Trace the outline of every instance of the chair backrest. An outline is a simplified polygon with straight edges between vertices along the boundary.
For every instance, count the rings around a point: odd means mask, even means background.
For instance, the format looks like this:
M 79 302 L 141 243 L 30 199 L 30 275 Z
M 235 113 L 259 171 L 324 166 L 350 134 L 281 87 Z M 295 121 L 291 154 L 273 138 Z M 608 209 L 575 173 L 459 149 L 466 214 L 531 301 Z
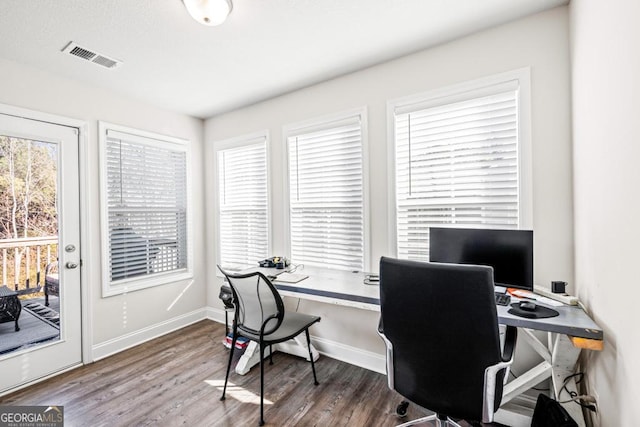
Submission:
M 277 329 L 280 325 L 284 316 L 284 305 L 282 299 L 274 285 L 261 272 L 254 272 L 246 274 L 236 274 L 228 273 L 218 266 L 220 270 L 227 278 L 233 293 L 235 308 L 235 319 L 237 326 L 240 330 L 259 335 L 264 326 L 263 334 L 267 335 Z
M 392 344 L 387 354 L 390 386 L 408 399 L 419 405 L 441 414 L 473 420 L 482 420 L 482 407 L 484 392 L 484 372 L 486 368 L 501 361 L 501 351 L 493 282 L 493 271 L 491 267 L 419 262 L 387 258 L 383 257 L 380 262 L 380 286 L 381 326 L 385 339 Z M 497 382 L 496 399 L 498 407 L 502 394 L 502 372 Z

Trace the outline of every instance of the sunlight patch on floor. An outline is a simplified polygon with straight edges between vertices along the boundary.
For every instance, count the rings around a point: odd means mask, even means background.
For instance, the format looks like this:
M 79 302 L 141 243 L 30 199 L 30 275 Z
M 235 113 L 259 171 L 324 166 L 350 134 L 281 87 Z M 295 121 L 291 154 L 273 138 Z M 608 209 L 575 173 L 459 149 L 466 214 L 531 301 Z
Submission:
M 260 396 L 253 393 L 228 381 L 227 385 L 226 396 L 233 398 L 243 403 L 260 404 Z M 207 380 L 204 382 L 211 386 L 215 387 L 222 393 L 224 386 L 224 380 Z M 263 403 L 266 405 L 270 405 L 274 403 L 265 398 Z

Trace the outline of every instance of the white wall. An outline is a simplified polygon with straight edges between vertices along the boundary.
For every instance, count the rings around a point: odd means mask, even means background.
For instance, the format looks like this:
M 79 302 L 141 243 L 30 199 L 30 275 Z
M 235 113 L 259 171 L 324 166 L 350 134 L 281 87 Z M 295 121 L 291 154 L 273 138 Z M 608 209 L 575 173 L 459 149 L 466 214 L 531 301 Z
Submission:
M 371 265 L 376 266 L 381 255 L 391 255 L 388 215 L 388 197 L 386 105 L 388 100 L 524 67 L 531 67 L 532 105 L 533 187 L 536 282 L 549 286 L 550 280 L 565 280 L 570 283 L 569 290 L 573 290 L 573 223 L 570 127 L 570 87 L 568 25 L 567 7 L 562 7 L 446 44 L 275 98 L 252 106 L 211 118 L 205 123 L 205 139 L 207 159 L 206 194 L 214 194 L 215 182 L 213 154 L 215 142 L 268 128 L 270 136 L 273 254 L 282 254 L 285 246 L 284 204 L 282 194 L 284 190 L 285 151 L 282 136 L 282 125 L 364 106 L 368 108 L 370 179 Z M 377 313 L 302 301 L 299 310 L 322 315 L 324 320 L 312 331 L 317 337 L 354 346 L 383 355 L 383 344 L 375 333 L 378 317 Z M 208 294 L 208 304 L 213 307 L 221 306 L 216 296 L 220 281 L 215 278 L 216 253 L 210 252 L 208 256 L 208 277 L 213 289 Z M 216 207 L 213 200 L 207 200 L 207 241 L 215 241 L 213 218 Z
M 597 394 L 601 413 L 593 419 L 596 426 L 627 426 L 638 425 L 640 418 L 640 338 L 637 319 L 640 297 L 639 278 L 635 268 L 640 252 L 640 203 L 637 187 L 640 182 L 640 82 L 640 28 L 637 21 L 640 16 L 640 2 L 633 0 L 616 0 L 607 2 L 575 1 L 570 5 L 573 112 L 576 282 L 579 296 L 604 332 L 605 344 L 603 353 L 590 352 L 587 357 L 589 392 Z
M 101 294 L 101 273 L 100 258 L 103 245 L 100 235 L 100 225 L 98 146 L 98 119 L 135 128 L 188 139 L 192 142 L 194 230 L 202 230 L 204 226 L 202 152 L 203 124 L 201 120 L 161 110 L 126 98 L 104 90 L 88 86 L 25 66 L 0 59 L 0 103 L 16 106 L 86 121 L 88 126 L 86 180 L 82 184 L 88 197 L 87 212 L 83 212 L 89 231 L 82 243 L 89 256 L 83 260 L 83 267 L 87 272 L 88 282 L 82 284 L 83 292 L 89 292 L 92 309 L 92 346 L 96 346 L 142 330 L 149 334 L 148 328 L 203 308 L 206 290 L 205 281 L 205 247 L 202 233 L 196 232 L 194 237 L 195 271 L 195 282 L 173 306 L 171 310 L 167 309 L 185 288 L 185 283 L 176 283 L 102 299 Z M 130 344 L 131 340 L 109 346 L 110 352 L 122 344 Z M 105 71 L 106 79 L 110 71 Z

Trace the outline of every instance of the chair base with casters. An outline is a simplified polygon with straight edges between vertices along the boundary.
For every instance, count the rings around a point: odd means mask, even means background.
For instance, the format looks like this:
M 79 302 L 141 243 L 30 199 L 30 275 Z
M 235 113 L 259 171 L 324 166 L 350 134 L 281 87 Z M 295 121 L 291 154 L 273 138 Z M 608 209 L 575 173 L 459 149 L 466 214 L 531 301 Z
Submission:
M 284 342 L 294 338 L 304 332 L 306 337 L 313 377 L 314 385 L 318 385 L 309 331 L 310 326 L 320 321 L 320 317 L 294 312 L 285 312 L 284 304 L 277 290 L 265 275 L 258 272 L 246 274 L 235 274 L 227 273 L 218 266 L 227 279 L 232 290 L 235 313 L 232 328 L 232 340 L 221 401 L 225 401 L 226 389 L 231 368 L 236 341 L 241 336 L 256 342 L 259 348 L 260 372 L 260 415 L 259 426 L 264 425 L 264 369 L 265 349 L 270 348 L 268 353 L 271 365 L 273 363 L 271 345 Z
M 437 427 L 444 427 L 448 426 L 457 427 L 462 427 L 461 425 L 446 416 L 440 416 L 437 414 L 434 414 L 420 418 L 412 420 L 404 423 L 395 427 L 406 427 L 411 426 L 425 422 L 430 421 L 435 421 Z M 404 400 L 396 407 L 396 414 L 399 418 L 403 418 L 407 416 L 407 410 L 410 403 L 409 401 Z
M 397 406 L 396 410 L 396 414 L 399 418 L 403 418 L 407 416 L 407 410 L 410 402 L 404 400 Z

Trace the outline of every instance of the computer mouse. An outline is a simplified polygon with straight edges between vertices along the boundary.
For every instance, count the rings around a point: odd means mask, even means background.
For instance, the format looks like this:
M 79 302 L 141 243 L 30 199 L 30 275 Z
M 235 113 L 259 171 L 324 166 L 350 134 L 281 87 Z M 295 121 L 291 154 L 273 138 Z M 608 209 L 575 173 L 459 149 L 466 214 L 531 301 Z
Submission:
M 519 308 L 524 311 L 528 311 L 531 312 L 536 310 L 536 306 L 535 302 L 529 301 L 521 301 L 519 305 Z

